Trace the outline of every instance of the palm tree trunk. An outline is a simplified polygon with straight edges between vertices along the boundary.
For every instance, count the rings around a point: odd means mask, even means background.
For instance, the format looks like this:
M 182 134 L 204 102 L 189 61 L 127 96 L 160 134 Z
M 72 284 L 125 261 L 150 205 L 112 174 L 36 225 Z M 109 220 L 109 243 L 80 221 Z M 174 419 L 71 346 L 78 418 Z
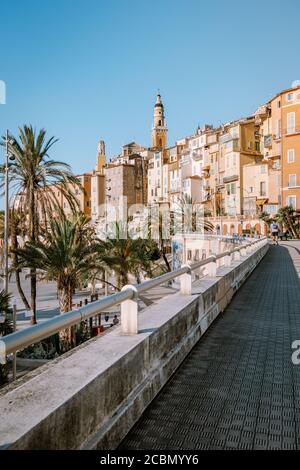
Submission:
M 16 249 L 17 251 L 18 245 L 17 234 L 16 227 L 15 216 L 12 212 L 11 223 L 11 232 L 12 254 L 12 258 L 13 264 L 15 267 L 15 271 L 16 283 L 19 294 L 24 304 L 25 308 L 29 310 L 30 308 L 29 302 L 28 302 L 21 285 L 20 275 L 20 271 L 18 268 L 18 258 L 15 252 Z
M 59 333 L 60 347 L 60 353 L 64 353 L 68 351 L 75 346 L 75 325 L 74 327 L 70 327 L 60 331 Z M 59 305 L 60 313 L 63 314 L 71 310 L 72 308 L 72 287 L 68 285 L 58 290 L 59 296 Z
M 289 213 L 287 213 L 286 216 L 288 226 L 291 231 L 294 238 L 299 238 L 297 233 L 295 229 L 293 221 Z
M 20 274 L 20 270 L 18 269 L 17 268 L 15 272 L 16 282 L 17 288 L 20 296 L 23 302 L 25 309 L 30 310 L 30 305 L 25 295 L 21 285 Z

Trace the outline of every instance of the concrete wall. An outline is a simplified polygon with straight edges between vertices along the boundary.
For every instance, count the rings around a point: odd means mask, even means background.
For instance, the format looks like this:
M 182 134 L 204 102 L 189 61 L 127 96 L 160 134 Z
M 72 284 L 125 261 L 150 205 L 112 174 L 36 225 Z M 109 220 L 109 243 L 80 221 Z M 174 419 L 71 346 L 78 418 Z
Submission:
M 114 449 L 118 445 L 213 321 L 224 309 L 236 291 L 259 262 L 269 248 L 265 245 L 252 254 L 235 261 L 230 268 L 219 267 L 216 278 L 206 278 L 194 284 L 192 295 L 186 296 L 173 294 L 139 313 L 139 335 L 122 336 L 120 326 L 104 336 L 92 340 L 40 369 L 0 393 L 0 448 L 19 449 Z

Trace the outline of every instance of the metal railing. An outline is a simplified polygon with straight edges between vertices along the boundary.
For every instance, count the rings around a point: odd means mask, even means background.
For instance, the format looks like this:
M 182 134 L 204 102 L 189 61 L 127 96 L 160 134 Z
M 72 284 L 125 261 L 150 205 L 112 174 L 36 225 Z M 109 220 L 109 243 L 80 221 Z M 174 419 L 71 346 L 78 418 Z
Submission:
M 267 237 L 263 237 L 252 241 L 217 255 L 212 255 L 207 258 L 189 265 L 184 265 L 180 268 L 144 282 L 141 284 L 124 286 L 121 291 L 84 306 L 54 317 L 41 323 L 13 333 L 0 338 L 0 363 L 5 363 L 6 356 L 44 339 L 65 329 L 75 325 L 94 316 L 111 307 L 121 304 L 121 323 L 122 333 L 127 334 L 138 334 L 137 322 L 138 304 L 138 294 L 144 292 L 176 279 L 180 278 L 180 292 L 184 295 L 190 295 L 192 290 L 192 271 L 202 267 L 207 267 L 207 274 L 212 277 L 216 277 L 216 269 L 222 265 L 221 260 L 225 259 L 223 266 L 230 267 L 233 260 L 239 260 L 241 256 L 247 256 L 257 249 L 268 243 Z

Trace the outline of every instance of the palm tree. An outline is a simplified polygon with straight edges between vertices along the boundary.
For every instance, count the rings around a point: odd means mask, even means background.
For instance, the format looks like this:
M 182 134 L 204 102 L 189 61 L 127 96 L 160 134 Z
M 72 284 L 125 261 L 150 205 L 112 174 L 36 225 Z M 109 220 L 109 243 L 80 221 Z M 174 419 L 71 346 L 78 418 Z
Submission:
M 201 210 L 201 205 L 195 202 L 191 196 L 184 193 L 180 198 L 178 203 L 176 204 L 174 212 L 175 226 L 175 232 L 177 227 L 182 231 L 182 227 L 184 232 L 213 232 L 213 224 L 207 220 L 205 212 Z
M 285 206 L 281 208 L 280 208 L 277 213 L 275 217 L 276 221 L 283 225 L 287 227 L 288 231 L 289 230 L 293 237 L 299 239 L 300 235 L 297 229 L 296 224 L 295 209 L 291 206 Z
M 12 320 L 10 316 L 12 312 L 10 305 L 11 295 L 2 290 L 0 293 L 0 312 L 5 315 L 4 321 L 0 322 L 0 337 L 9 334 L 13 332 L 13 327 Z M 0 363 L 0 386 L 7 382 L 8 377 L 8 373 L 7 364 L 1 365 Z
M 49 151 L 53 145 L 58 140 L 53 137 L 46 141 L 46 132 L 43 128 L 37 133 L 35 129 L 30 125 L 24 125 L 24 127 L 19 129 L 19 140 L 11 135 L 9 139 L 13 142 L 8 144 L 9 152 L 15 156 L 15 162 L 10 168 L 10 185 L 13 191 L 17 196 L 15 199 L 19 209 L 26 215 L 26 220 L 28 224 L 28 238 L 31 243 L 37 242 L 41 223 L 39 214 L 42 214 L 45 225 L 46 221 L 45 215 L 49 208 L 58 203 L 57 196 L 58 190 L 69 203 L 71 207 L 75 208 L 76 204 L 76 200 L 71 188 L 80 185 L 79 181 L 72 173 L 69 165 L 49 158 Z M 36 271 L 33 266 L 30 273 L 31 281 L 31 308 L 33 312 L 32 323 L 36 323 Z M 3 164 L 0 168 L 0 174 L 4 175 L 5 170 Z M 3 141 L 0 145 L 5 145 Z M 4 184 L 2 180 L 2 188 Z
M 17 250 L 16 252 L 19 257 L 21 266 L 33 268 L 40 271 L 42 279 L 56 281 L 58 292 L 60 313 L 62 314 L 72 309 L 73 297 L 76 288 L 80 282 L 81 278 L 94 269 L 98 268 L 99 264 L 97 259 L 98 247 L 98 243 L 96 239 L 92 234 L 88 218 L 82 214 L 72 216 L 68 219 L 61 211 L 58 218 L 50 219 L 47 230 L 43 231 L 41 240 L 27 242 L 24 247 Z M 70 328 L 60 333 L 61 345 L 61 350 L 65 352 L 74 342 L 74 335 Z
M 110 232 L 106 241 L 100 241 L 98 250 L 100 260 L 111 270 L 115 272 L 117 279 L 117 288 L 120 289 L 129 282 L 129 274 L 133 274 L 137 278 L 137 282 L 140 282 L 140 271 L 143 270 L 146 272 L 150 273 L 151 267 L 151 261 L 155 259 L 155 249 L 154 245 L 151 246 L 148 241 L 140 238 L 132 238 L 131 234 L 127 232 L 127 225 L 121 222 L 116 222 L 110 226 Z

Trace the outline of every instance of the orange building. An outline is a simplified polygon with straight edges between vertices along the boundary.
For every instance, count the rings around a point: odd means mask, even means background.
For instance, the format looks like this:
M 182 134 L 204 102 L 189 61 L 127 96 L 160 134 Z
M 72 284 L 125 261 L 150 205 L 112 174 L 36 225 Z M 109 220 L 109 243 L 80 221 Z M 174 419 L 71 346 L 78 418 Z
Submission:
M 262 126 L 261 124 L 264 152 L 264 157 L 273 161 L 275 167 L 277 166 L 281 171 L 281 189 L 280 206 L 290 205 L 299 211 L 300 207 L 300 85 L 298 81 L 292 88 L 285 89 L 272 98 L 265 106 L 260 108 L 261 112 Z

